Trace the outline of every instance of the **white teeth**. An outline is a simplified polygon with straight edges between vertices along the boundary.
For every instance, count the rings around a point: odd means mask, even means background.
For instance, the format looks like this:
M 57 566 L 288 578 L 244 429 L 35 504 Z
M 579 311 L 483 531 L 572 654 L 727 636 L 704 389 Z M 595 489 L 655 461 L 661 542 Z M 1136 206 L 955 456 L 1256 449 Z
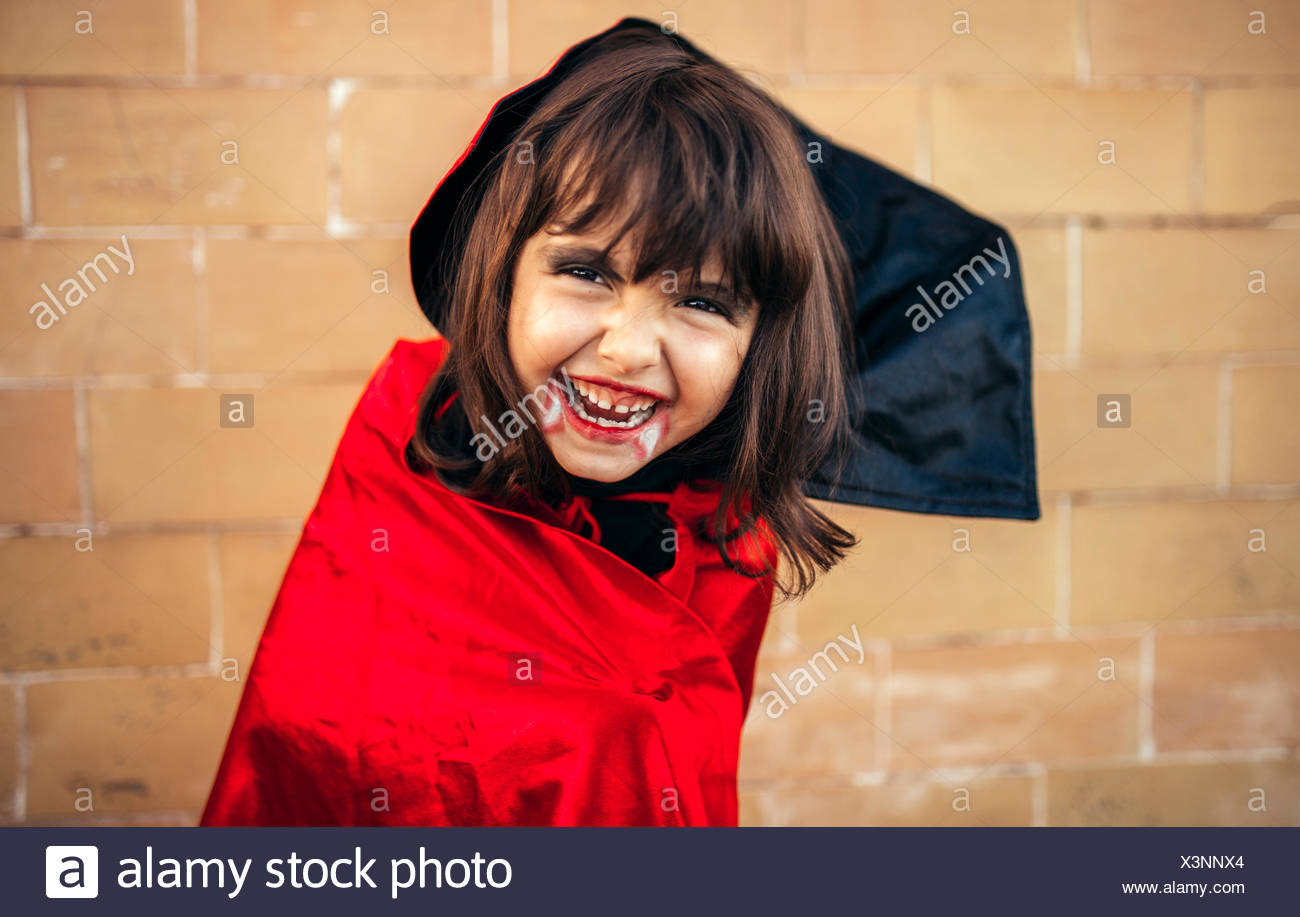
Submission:
M 588 421 L 607 428 L 630 428 L 639 426 L 647 421 L 653 413 L 653 406 L 656 402 L 651 402 L 650 406 L 633 412 L 629 410 L 629 418 L 625 421 L 615 421 L 597 417 L 588 414 L 584 407 L 584 399 L 575 398 L 570 400 L 571 405 L 579 416 Z
M 580 417 L 599 426 L 610 428 L 630 428 L 642 425 L 652 416 L 658 403 L 656 399 L 647 399 L 615 405 L 607 398 L 602 398 L 594 395 L 594 387 L 576 379 L 566 376 L 573 390 L 580 396 L 569 399 L 571 406 Z M 627 416 L 627 420 L 611 420 L 592 416 L 583 408 L 586 404 Z

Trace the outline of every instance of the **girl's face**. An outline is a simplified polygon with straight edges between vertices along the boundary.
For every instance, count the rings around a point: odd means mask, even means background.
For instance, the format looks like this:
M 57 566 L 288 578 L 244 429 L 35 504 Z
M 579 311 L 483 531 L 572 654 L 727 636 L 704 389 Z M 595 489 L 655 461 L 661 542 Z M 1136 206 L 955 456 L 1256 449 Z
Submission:
M 725 406 L 753 335 L 758 311 L 752 304 L 731 301 L 718 286 L 717 263 L 706 264 L 699 279 L 667 270 L 635 285 L 626 280 L 630 262 L 627 235 L 604 264 L 598 254 L 608 240 L 595 234 L 560 235 L 557 228 L 541 231 L 529 239 L 516 262 L 508 326 L 508 350 L 526 398 L 535 392 L 542 411 L 531 410 L 556 461 L 572 475 L 602 482 L 622 481 L 654 458 L 703 429 Z

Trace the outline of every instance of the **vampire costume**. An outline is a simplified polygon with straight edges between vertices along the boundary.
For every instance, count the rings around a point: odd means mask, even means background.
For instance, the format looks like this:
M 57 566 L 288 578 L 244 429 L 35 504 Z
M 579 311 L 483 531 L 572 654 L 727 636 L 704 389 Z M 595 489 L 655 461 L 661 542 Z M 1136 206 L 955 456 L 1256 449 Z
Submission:
M 696 527 L 715 511 L 721 488 L 709 470 L 677 468 L 663 455 L 626 480 L 610 485 L 571 479 L 575 497 L 559 509 L 537 501 L 506 506 L 462 496 L 406 463 L 421 393 L 447 353 L 444 338 L 399 342 L 373 373 L 347 425 L 317 503 L 308 517 L 267 620 L 201 822 L 205 825 L 736 825 L 739 737 L 751 696 L 755 661 L 774 593 L 771 581 L 732 571 Z M 1016 253 L 1006 230 L 814 132 L 790 115 L 798 135 L 821 151 L 813 168 L 850 255 L 855 287 L 854 458 L 838 478 L 820 472 L 804 484 L 811 498 L 927 513 L 1037 519 L 1030 392 L 1030 334 Z M 435 328 L 446 330 L 437 302 L 456 254 L 452 216 L 476 205 L 474 180 L 551 88 L 606 34 L 659 26 L 630 18 L 568 50 L 546 74 L 499 101 L 410 230 L 411 270 L 418 301 Z M 453 391 L 438 403 L 450 431 L 465 421 Z M 678 35 L 673 38 L 687 54 L 702 54 Z M 675 553 L 659 548 L 664 538 L 676 539 Z M 775 564 L 775 548 L 754 563 Z

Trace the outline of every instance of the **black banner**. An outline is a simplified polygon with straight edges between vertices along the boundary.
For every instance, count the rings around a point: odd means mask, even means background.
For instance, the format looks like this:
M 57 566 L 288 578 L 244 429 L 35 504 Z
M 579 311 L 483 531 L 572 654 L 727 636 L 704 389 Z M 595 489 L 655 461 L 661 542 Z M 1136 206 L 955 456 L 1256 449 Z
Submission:
M 10 914 L 283 914 L 286 908 L 310 908 L 313 915 L 372 913 L 459 913 L 520 915 L 541 907 L 582 914 L 803 914 L 834 908 L 840 913 L 926 914 L 955 909 L 1008 913 L 1203 914 L 1276 914 L 1295 911 L 1294 871 L 1300 828 L 752 828 L 731 829 L 579 828 L 14 828 L 0 829 L 4 890 L 0 911 Z

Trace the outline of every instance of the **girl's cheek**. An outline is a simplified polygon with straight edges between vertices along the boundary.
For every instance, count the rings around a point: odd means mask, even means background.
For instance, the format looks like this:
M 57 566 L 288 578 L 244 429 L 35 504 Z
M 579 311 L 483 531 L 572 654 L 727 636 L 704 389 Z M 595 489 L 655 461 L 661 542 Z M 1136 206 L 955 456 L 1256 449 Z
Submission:
M 554 297 L 547 300 L 536 313 L 531 331 L 537 341 L 546 341 L 545 352 L 556 355 L 556 364 L 579 350 L 596 334 L 595 309 L 591 304 L 572 297 Z
M 551 304 L 534 302 L 523 305 L 516 305 L 517 313 L 511 315 L 511 331 L 516 347 L 528 365 L 523 378 L 531 385 L 541 384 L 564 359 L 564 342 L 568 336 L 560 316 Z
M 736 350 L 733 342 L 719 339 L 717 334 L 678 340 L 678 345 L 667 352 L 679 387 L 679 400 L 702 408 L 718 401 L 717 411 L 729 393 L 738 374 L 741 361 L 736 358 Z

